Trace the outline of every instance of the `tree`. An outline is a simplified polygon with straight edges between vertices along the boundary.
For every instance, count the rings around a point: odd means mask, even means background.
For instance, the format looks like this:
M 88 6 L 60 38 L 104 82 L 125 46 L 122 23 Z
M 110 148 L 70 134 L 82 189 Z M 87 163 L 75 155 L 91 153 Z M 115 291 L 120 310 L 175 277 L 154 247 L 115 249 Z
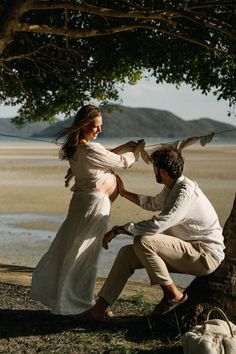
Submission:
M 229 101 L 229 105 L 235 105 L 236 81 L 235 67 L 236 47 L 235 15 L 236 3 L 232 0 L 178 0 L 174 1 L 158 0 L 89 0 L 89 2 L 77 0 L 2 0 L 0 6 L 0 69 L 1 75 L 0 102 L 14 105 L 21 104 L 17 120 L 18 124 L 27 121 L 47 120 L 60 112 L 68 114 L 76 110 L 83 103 L 96 99 L 102 101 L 118 99 L 118 86 L 126 82 L 133 84 L 140 78 L 144 69 L 155 77 L 157 84 L 164 82 L 175 84 L 186 83 L 206 93 L 213 89 L 216 95 Z

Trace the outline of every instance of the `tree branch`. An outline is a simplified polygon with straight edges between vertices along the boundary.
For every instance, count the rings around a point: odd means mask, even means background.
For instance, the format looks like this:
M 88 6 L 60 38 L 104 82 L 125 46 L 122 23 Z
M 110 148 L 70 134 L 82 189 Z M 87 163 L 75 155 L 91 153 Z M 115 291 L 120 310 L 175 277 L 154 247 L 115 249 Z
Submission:
M 122 32 L 129 31 L 133 31 L 141 29 L 155 30 L 186 41 L 192 43 L 196 44 L 208 50 L 213 52 L 217 52 L 235 56 L 235 54 L 228 53 L 228 50 L 215 47 L 210 45 L 205 42 L 201 42 L 182 33 L 175 31 L 176 32 L 169 31 L 163 28 L 158 27 L 153 25 L 153 26 L 146 24 L 138 23 L 134 25 L 122 25 L 117 27 L 101 30 L 94 29 L 84 30 L 76 31 L 78 30 L 71 30 L 63 28 L 58 28 L 39 25 L 32 25 L 25 23 L 20 23 L 17 27 L 16 31 L 21 31 L 43 33 L 50 34 L 52 35 L 67 36 L 78 39 L 101 36 L 109 35 Z
M 47 49 L 52 48 L 61 52 L 75 54 L 77 57 L 79 53 L 81 55 L 86 53 L 85 51 L 77 50 L 70 48 L 64 48 L 57 46 L 52 43 L 48 43 L 48 44 L 42 46 L 33 51 L 12 56 L 5 58 L 4 57 L 0 58 L 0 63 L 4 63 L 9 62 L 15 60 L 20 60 L 26 58 L 31 58 L 38 55 L 39 54 L 45 55 L 45 53 L 43 53 L 43 50 Z
M 18 83 L 21 89 L 22 94 L 25 96 L 26 100 L 29 100 L 29 96 L 27 90 L 25 89 L 23 84 L 18 75 L 13 69 L 9 69 L 5 64 L 6 63 L 1 63 L 0 65 L 14 77 Z
M 79 30 L 74 30 L 57 27 L 51 27 L 44 25 L 35 25 L 37 24 L 32 25 L 27 23 L 19 23 L 14 31 L 18 31 L 23 32 L 21 31 L 36 33 L 43 33 L 52 35 L 67 36 L 78 39 L 101 36 L 109 35 L 117 33 L 126 31 L 130 31 L 138 29 L 140 27 L 137 25 L 123 25 L 112 28 L 110 28 L 102 30 L 95 29 Z
M 100 7 L 88 4 L 78 4 L 65 2 L 56 1 L 52 3 L 48 3 L 44 1 L 36 1 L 30 5 L 31 9 L 37 10 L 60 9 L 64 9 L 64 8 L 88 13 L 104 17 L 108 17 L 130 19 L 144 19 L 149 21 L 154 20 L 161 20 L 167 22 L 172 19 L 183 18 L 200 25 L 205 27 L 210 28 L 229 37 L 235 41 L 236 39 L 236 33 L 234 32 L 232 33 L 222 26 L 223 24 L 218 22 L 215 18 L 206 18 L 200 14 L 192 11 L 181 11 L 177 9 L 168 10 L 164 9 L 157 10 L 153 11 L 139 11 L 135 10 L 131 11 L 123 11 Z M 232 2 L 227 1 L 227 5 L 231 7 Z M 194 6 L 189 8 L 189 9 L 193 10 Z M 224 2 L 221 2 L 221 6 L 223 6 Z M 218 1 L 218 7 L 220 4 Z
M 221 33 L 229 37 L 235 41 L 236 41 L 236 32 L 232 31 L 232 32 L 223 27 L 223 25 L 228 25 L 221 22 L 214 18 L 201 17 L 201 15 L 188 11 L 182 13 L 181 17 L 186 19 L 187 20 L 198 24 L 204 27 L 206 27 L 212 29 L 217 32 Z
M 0 52 L 1 54 L 6 47 L 6 46 L 10 44 L 14 39 L 15 26 L 19 21 L 21 17 L 25 11 L 25 4 L 29 1 L 25 1 L 15 0 L 5 6 L 5 9 L 1 17 L 0 34 Z
M 36 1 L 32 0 L 15 0 L 9 7 L 8 5 L 2 20 L 2 27 L 0 24 L 0 54 L 14 39 L 14 34 L 16 31 L 35 32 L 68 37 L 69 36 L 78 39 L 89 37 L 98 36 L 111 35 L 115 33 L 135 30 L 139 28 L 160 29 L 157 27 L 146 26 L 140 25 L 137 21 L 128 25 L 121 25 L 113 28 L 102 30 L 93 29 L 83 30 L 75 30 L 64 28 L 53 28 L 43 25 L 20 23 L 20 19 L 23 14 L 32 10 L 51 10 L 60 9 L 65 11 L 69 9 L 92 14 L 104 17 L 108 17 L 128 19 L 138 19 L 148 21 L 157 20 L 169 23 L 180 18 L 196 23 L 203 27 L 209 28 L 230 38 L 234 41 L 236 40 L 236 33 L 227 29 L 227 24 L 219 23 L 215 18 L 207 18 L 201 14 L 190 11 L 180 11 L 176 9 L 169 10 L 163 9 L 152 11 L 141 11 L 135 10 L 129 11 L 109 9 L 100 7 L 85 3 L 77 3 L 65 1 L 56 1 L 52 2 L 43 0 Z M 226 1 L 219 2 L 215 1 L 214 4 L 220 6 L 230 6 L 234 3 Z M 207 48 L 205 44 L 193 39 L 187 39 L 184 35 L 182 38 Z M 188 8 L 193 10 L 194 6 Z M 215 51 L 220 51 L 216 47 Z M 171 32 L 172 37 L 175 34 Z

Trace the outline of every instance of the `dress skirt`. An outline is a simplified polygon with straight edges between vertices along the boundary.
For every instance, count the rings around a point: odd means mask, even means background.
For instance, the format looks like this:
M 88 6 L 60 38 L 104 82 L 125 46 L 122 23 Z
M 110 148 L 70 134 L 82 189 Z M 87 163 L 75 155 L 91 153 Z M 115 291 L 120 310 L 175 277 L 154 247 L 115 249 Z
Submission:
M 94 305 L 94 291 L 97 274 L 97 268 L 102 246 L 102 240 L 104 235 L 107 231 L 111 207 L 111 202 L 109 198 L 106 194 L 96 191 L 91 193 L 79 192 L 74 193 L 70 203 L 68 214 L 65 221 L 61 226 L 48 251 L 41 259 L 33 272 L 32 281 L 32 298 L 50 307 L 53 314 L 67 315 L 78 314 L 90 308 Z

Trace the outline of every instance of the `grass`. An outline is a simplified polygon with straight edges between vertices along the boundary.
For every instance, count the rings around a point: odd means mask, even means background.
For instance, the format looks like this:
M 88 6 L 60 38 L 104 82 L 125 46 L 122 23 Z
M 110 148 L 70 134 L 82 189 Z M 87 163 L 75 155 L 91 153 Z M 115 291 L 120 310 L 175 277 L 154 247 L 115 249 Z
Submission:
M 183 353 L 181 344 L 179 340 L 168 339 L 168 333 L 163 333 L 163 328 L 151 322 L 147 316 L 153 308 L 154 304 L 147 303 L 144 298 L 144 294 L 141 291 L 134 296 L 127 298 L 122 298 L 113 305 L 112 309 L 116 316 L 102 323 L 80 322 L 71 319 L 65 316 L 53 316 L 46 307 L 31 300 L 30 297 L 30 289 L 26 287 L 13 285 L 0 284 L 0 304 L 1 308 L 0 313 L 1 318 L 0 347 L 0 353 L 34 354 L 36 353 L 51 354 L 58 353 L 62 354 L 105 353 L 110 353 L 114 354 L 119 353 L 129 354 L 138 353 L 172 353 L 179 354 Z

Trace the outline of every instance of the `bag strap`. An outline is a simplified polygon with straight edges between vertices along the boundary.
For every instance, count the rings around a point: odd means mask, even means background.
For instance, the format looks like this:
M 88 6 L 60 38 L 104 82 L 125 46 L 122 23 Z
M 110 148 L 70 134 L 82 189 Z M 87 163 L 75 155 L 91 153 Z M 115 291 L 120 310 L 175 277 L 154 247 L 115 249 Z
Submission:
M 225 313 L 224 312 L 224 311 L 217 307 L 214 307 L 212 308 L 208 311 L 206 320 L 208 321 L 210 317 L 210 315 L 213 311 L 218 312 L 220 313 L 227 323 L 229 327 L 232 338 L 234 337 L 234 334 L 229 321 Z

